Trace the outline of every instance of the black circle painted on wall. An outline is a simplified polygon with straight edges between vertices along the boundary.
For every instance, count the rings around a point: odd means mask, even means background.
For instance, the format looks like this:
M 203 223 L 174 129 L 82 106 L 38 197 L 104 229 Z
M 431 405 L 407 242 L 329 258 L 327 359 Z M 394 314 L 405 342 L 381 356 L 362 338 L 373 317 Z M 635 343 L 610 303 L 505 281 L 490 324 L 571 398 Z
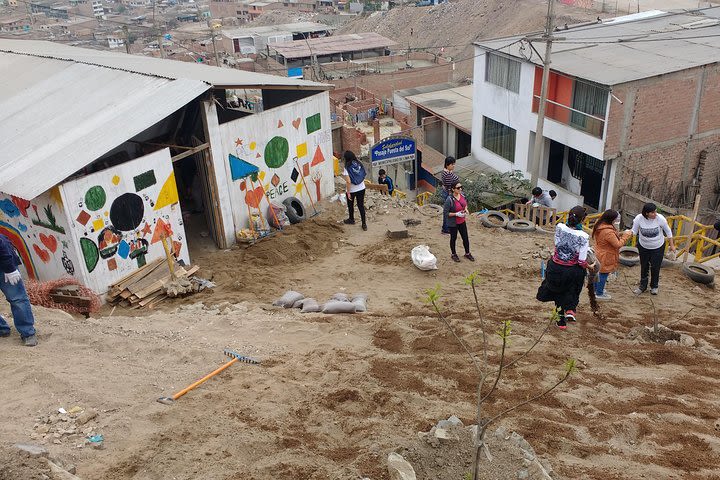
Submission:
M 140 224 L 144 217 L 144 204 L 142 198 L 136 194 L 132 193 L 125 193 L 114 200 L 110 209 L 110 221 L 114 227 L 121 231 L 128 231 L 135 230 Z

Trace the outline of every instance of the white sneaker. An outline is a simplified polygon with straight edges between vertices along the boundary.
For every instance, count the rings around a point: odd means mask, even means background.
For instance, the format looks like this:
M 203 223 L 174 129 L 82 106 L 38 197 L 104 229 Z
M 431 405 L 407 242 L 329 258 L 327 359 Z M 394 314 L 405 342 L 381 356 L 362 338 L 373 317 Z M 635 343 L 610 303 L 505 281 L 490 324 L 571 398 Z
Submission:
M 639 295 L 646 291 L 643 289 L 639 287 L 638 287 L 632 292 L 636 295 Z
M 612 297 L 609 294 L 605 293 L 601 295 L 597 295 L 596 293 L 596 299 L 599 300 L 611 300 Z
M 650 291 L 651 294 L 654 295 L 658 295 L 658 290 L 660 289 L 656 288 L 651 288 Z

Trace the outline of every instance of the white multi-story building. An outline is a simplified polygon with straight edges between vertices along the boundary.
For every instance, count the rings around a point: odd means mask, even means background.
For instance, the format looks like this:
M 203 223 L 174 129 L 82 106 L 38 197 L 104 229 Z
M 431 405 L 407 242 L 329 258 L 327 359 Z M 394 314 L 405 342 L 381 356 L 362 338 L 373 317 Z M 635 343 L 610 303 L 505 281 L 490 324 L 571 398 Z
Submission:
M 616 205 L 623 192 L 634 192 L 678 208 L 691 203 L 696 190 L 712 201 L 713 175 L 720 175 L 719 118 L 718 110 L 720 67 L 720 6 L 687 12 L 652 11 L 559 29 L 553 46 L 537 186 L 558 191 L 557 208 L 564 209 L 579 204 L 602 210 Z M 520 170 L 529 178 L 536 166 L 532 164 L 542 80 L 544 43 L 518 36 L 477 42 L 474 72 L 472 135 L 472 154 L 475 159 L 499 171 Z

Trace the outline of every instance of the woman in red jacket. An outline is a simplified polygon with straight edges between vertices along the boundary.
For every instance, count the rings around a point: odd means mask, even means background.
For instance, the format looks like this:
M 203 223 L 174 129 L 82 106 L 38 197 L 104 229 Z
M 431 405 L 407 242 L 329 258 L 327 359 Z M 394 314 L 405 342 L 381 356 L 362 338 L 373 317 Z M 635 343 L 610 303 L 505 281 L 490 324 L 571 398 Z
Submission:
M 625 244 L 632 234 L 631 230 L 625 230 L 621 235 L 615 227 L 614 222 L 620 217 L 617 211 L 609 209 L 604 212 L 594 225 L 592 233 L 592 237 L 595 243 L 594 250 L 601 267 L 595 287 L 596 297 L 599 300 L 608 300 L 612 297 L 605 292 L 605 287 L 608 276 L 617 269 L 619 262 L 619 249 Z

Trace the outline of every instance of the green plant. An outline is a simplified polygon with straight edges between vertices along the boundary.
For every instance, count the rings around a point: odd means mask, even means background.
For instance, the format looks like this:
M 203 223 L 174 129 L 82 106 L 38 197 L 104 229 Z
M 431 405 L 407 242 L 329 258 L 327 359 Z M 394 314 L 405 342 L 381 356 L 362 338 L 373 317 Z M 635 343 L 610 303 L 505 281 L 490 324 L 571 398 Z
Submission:
M 496 369 L 491 370 L 488 364 L 488 341 L 485 317 L 479 300 L 477 287 L 479 280 L 479 272 L 474 272 L 464 278 L 464 283 L 471 287 L 478 317 L 480 321 L 480 327 L 482 338 L 482 361 L 478 360 L 467 344 L 457 333 L 445 315 L 440 307 L 441 289 L 439 284 L 432 288 L 426 290 L 424 301 L 430 305 L 440 320 L 458 342 L 470 360 L 478 376 L 476 396 L 476 419 L 478 427 L 476 431 L 473 470 L 471 477 L 465 475 L 465 479 L 478 480 L 481 449 L 485 449 L 486 457 L 491 458 L 484 440 L 487 429 L 491 424 L 503 416 L 543 397 L 551 392 L 567 380 L 577 367 L 575 359 L 569 359 L 565 362 L 563 375 L 551 386 L 521 402 L 484 419 L 482 417 L 483 405 L 496 390 L 504 371 L 514 365 L 521 359 L 526 357 L 540 341 L 544 335 L 560 316 L 557 309 L 553 310 L 545 327 L 530 347 L 525 350 L 518 358 L 506 363 L 506 351 L 512 332 L 512 324 L 510 320 L 503 320 L 495 332 L 501 341 L 499 364 Z M 487 380 L 493 381 L 488 391 L 483 393 Z

